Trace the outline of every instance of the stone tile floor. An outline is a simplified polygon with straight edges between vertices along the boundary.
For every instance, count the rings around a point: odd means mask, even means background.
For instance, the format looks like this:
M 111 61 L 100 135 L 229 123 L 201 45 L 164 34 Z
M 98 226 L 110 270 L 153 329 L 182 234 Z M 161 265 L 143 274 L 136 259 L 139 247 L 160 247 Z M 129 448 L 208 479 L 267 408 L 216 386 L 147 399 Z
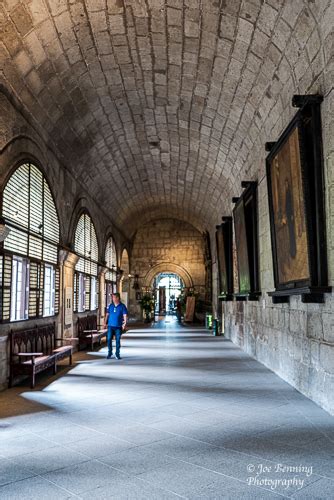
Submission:
M 105 347 L 98 352 L 76 354 L 73 368 L 64 367 L 56 377 L 40 376 L 35 391 L 25 384 L 0 394 L 0 499 L 48 499 L 77 498 L 102 499 L 116 498 L 141 499 L 203 498 L 207 499 L 334 498 L 334 418 L 231 343 L 198 328 L 188 327 L 179 328 L 171 319 L 153 329 L 131 330 L 122 340 L 122 360 L 107 360 Z

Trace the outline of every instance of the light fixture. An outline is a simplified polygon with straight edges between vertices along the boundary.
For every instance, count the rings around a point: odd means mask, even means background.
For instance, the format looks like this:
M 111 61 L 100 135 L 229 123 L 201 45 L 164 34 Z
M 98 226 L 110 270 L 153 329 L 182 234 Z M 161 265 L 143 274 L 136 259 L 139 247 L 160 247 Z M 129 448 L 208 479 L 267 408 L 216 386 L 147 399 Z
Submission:
M 0 218 L 0 242 L 3 242 L 6 238 L 8 235 L 10 231 L 10 229 L 7 225 L 6 227 L 5 219 L 1 217 Z

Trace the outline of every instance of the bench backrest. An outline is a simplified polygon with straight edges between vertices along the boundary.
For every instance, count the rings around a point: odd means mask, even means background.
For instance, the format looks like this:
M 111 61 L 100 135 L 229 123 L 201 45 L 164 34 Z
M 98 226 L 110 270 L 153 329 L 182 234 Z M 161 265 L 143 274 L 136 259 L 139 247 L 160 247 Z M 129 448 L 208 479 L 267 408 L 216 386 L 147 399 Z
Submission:
M 77 327 L 78 335 L 79 337 L 84 334 L 83 333 L 84 330 L 92 330 L 97 329 L 97 315 L 86 315 L 88 316 L 78 318 Z
M 33 327 L 16 331 L 11 331 L 9 334 L 11 362 L 16 361 L 12 359 L 14 355 L 19 352 L 42 352 L 45 354 L 51 354 L 53 349 L 55 348 L 55 323 L 46 325 Z

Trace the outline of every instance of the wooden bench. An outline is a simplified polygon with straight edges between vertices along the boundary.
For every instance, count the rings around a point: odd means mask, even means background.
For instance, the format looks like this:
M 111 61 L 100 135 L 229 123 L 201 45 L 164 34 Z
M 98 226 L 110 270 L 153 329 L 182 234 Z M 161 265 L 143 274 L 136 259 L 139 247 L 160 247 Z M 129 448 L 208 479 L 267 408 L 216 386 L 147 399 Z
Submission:
M 10 349 L 10 368 L 9 387 L 11 387 L 18 376 L 25 375 L 31 377 L 31 387 L 34 388 L 35 384 L 36 375 L 52 367 L 54 375 L 57 370 L 57 362 L 69 356 L 69 364 L 72 365 L 72 355 L 73 349 L 71 345 L 63 345 L 56 348 L 56 342 L 60 341 L 62 344 L 62 339 L 56 339 L 55 334 L 55 323 L 47 325 L 39 326 L 32 328 L 16 331 L 11 331 L 9 335 Z
M 90 347 L 93 351 L 95 343 L 101 346 L 102 339 L 107 336 L 107 329 L 99 329 L 97 326 L 97 315 L 89 315 L 87 316 L 78 318 L 77 326 L 78 336 L 78 340 L 79 344 L 78 349 L 80 350 L 81 346 Z

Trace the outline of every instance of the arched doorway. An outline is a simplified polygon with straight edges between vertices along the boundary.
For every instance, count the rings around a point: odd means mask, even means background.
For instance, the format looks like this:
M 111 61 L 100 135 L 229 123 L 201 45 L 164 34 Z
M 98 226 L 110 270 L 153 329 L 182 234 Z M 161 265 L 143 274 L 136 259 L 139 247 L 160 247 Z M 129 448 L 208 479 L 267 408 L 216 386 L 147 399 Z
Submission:
M 184 282 L 178 274 L 169 272 L 161 272 L 156 275 L 153 282 L 153 286 L 155 291 L 155 313 L 161 315 L 169 315 L 174 314 L 176 305 L 176 301 L 182 291 L 184 287 Z

